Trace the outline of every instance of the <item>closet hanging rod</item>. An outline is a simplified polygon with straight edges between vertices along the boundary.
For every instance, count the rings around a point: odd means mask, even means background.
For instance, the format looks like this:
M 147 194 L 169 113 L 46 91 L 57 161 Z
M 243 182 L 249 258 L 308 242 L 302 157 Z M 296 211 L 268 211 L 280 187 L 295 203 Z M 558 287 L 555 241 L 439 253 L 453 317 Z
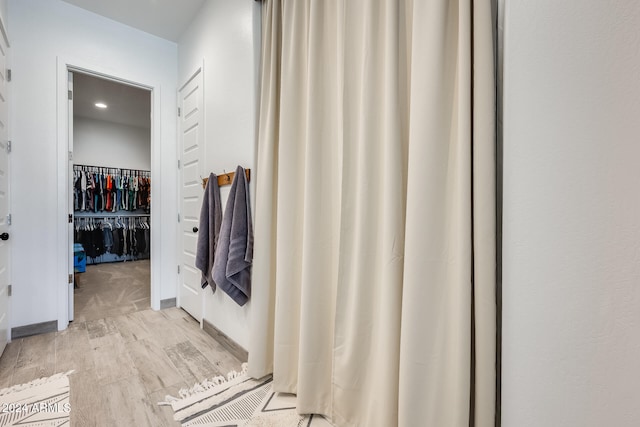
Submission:
M 235 176 L 235 172 L 225 173 L 217 176 L 218 186 L 231 185 Z M 250 169 L 245 169 L 245 174 L 247 178 L 247 182 L 250 182 Z M 204 190 L 208 181 L 208 177 L 206 178 L 202 178 L 202 186 Z
M 97 213 L 94 213 L 90 215 L 75 214 L 74 217 L 78 219 L 83 218 L 101 219 L 126 218 L 151 217 L 151 214 L 143 214 L 121 215 L 101 215 Z
M 73 167 L 74 169 L 79 168 L 92 168 L 96 169 L 115 170 L 125 171 L 136 172 L 151 173 L 151 171 L 150 170 L 142 169 L 120 168 L 122 167 L 100 166 L 81 164 L 74 164 Z

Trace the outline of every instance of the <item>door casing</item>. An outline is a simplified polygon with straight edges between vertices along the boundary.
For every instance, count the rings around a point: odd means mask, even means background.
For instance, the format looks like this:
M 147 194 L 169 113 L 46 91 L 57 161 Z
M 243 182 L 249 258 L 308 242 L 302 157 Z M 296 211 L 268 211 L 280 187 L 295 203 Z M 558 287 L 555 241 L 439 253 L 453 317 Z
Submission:
M 69 294 L 74 289 L 68 286 L 68 275 L 73 273 L 69 268 L 69 257 L 74 255 L 70 252 L 73 242 L 69 242 L 68 223 L 69 208 L 68 201 L 71 193 L 69 170 L 69 136 L 72 131 L 69 127 L 68 86 L 68 72 L 89 74 L 94 76 L 145 89 L 151 91 L 151 223 L 155 225 L 151 229 L 151 308 L 158 311 L 161 307 L 160 290 L 161 265 L 159 261 L 162 225 L 160 208 L 161 204 L 161 148 L 160 115 L 161 109 L 160 84 L 144 76 L 133 76 L 126 70 L 116 70 L 81 59 L 57 56 L 57 172 L 57 188 L 58 200 L 56 229 L 58 246 L 56 265 L 57 271 L 55 282 L 57 287 L 58 301 L 58 330 L 64 330 L 69 324 Z

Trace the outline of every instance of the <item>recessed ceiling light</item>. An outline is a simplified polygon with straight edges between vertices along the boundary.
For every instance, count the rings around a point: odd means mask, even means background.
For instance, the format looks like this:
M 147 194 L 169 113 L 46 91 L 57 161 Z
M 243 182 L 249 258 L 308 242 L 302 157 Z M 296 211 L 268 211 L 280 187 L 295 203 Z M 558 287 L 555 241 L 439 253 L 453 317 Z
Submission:
M 107 107 L 107 105 L 105 103 L 99 102 L 94 104 L 98 108 L 102 109 L 106 109 Z

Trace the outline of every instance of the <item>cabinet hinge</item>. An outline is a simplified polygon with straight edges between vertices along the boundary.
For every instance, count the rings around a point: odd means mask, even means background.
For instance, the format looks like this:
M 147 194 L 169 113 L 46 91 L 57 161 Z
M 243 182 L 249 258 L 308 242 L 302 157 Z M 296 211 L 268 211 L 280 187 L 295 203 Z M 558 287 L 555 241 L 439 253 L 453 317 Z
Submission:
M 68 90 L 68 98 L 69 100 L 73 100 L 73 92 L 72 90 Z
M 68 223 L 72 223 L 73 221 L 73 216 L 72 214 L 68 214 Z
M 10 214 L 9 213 L 6 217 L 6 219 L 7 225 L 11 225 L 12 219 L 12 215 Z
M 7 77 L 7 81 L 10 82 L 11 82 L 12 78 L 12 71 L 11 69 L 7 69 L 6 73 Z
M 181 163 L 179 158 L 177 161 L 177 165 L 178 169 L 180 169 Z
M 12 296 L 12 286 L 10 283 L 7 287 L 7 296 Z
M 12 149 L 12 144 L 11 140 L 8 140 L 6 145 L 6 149 L 7 153 L 11 153 Z
M 178 116 L 179 117 L 181 117 L 181 110 L 179 106 L 177 110 Z
M 177 218 L 178 222 L 180 222 L 180 213 L 178 213 Z
M 177 268 L 177 273 L 180 274 L 180 265 L 178 265 Z
M 69 284 L 73 283 L 73 276 L 74 275 L 70 274 L 68 276 L 68 282 Z
M 69 151 L 68 154 L 68 160 L 71 161 L 73 160 L 73 155 L 72 151 Z

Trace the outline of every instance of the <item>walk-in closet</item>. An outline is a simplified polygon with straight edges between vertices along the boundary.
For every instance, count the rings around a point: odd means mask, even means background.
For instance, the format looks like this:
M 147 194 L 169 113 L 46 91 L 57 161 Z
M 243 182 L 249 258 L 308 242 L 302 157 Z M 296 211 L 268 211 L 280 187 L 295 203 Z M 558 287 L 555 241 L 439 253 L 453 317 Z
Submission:
M 90 320 L 142 310 L 150 307 L 151 197 L 151 154 L 150 91 L 141 88 L 75 71 L 72 75 L 73 123 L 72 181 L 70 195 L 73 199 L 74 275 L 74 320 Z

